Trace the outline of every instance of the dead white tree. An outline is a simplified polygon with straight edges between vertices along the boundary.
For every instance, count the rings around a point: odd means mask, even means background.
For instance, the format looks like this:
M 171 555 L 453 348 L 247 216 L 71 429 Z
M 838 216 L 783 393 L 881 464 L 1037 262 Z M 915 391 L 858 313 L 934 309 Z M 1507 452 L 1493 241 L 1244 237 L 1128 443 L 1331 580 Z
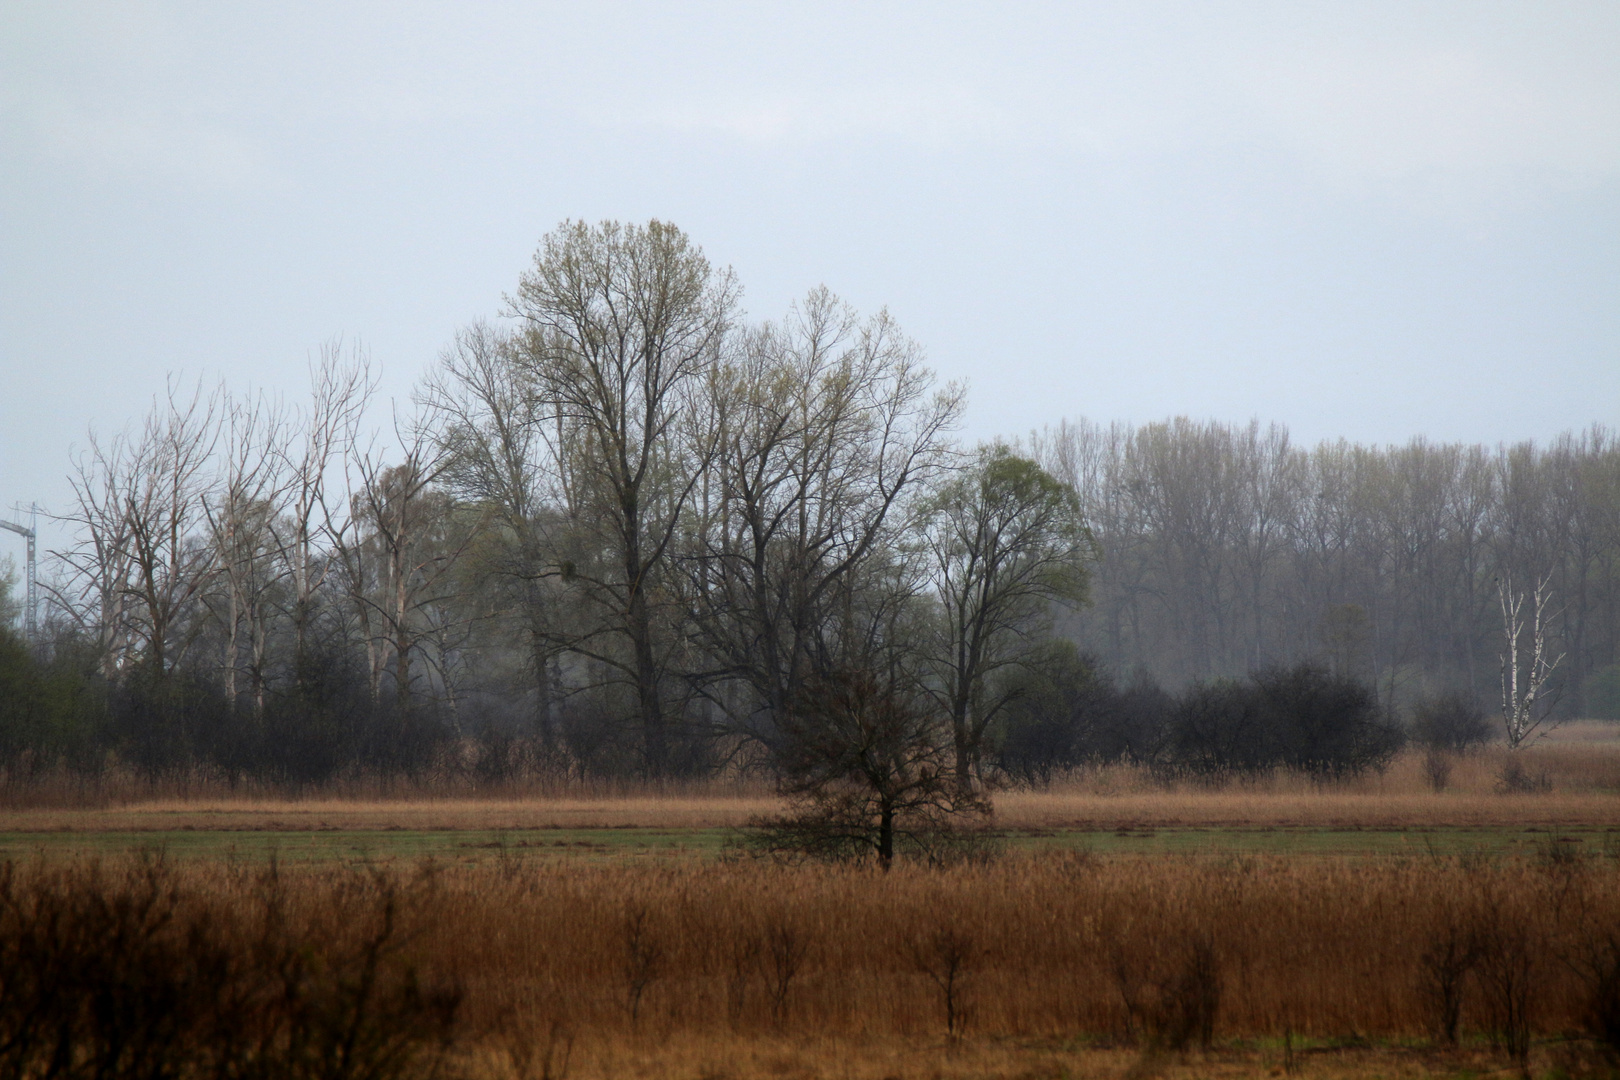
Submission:
M 287 476 L 284 512 L 275 519 L 277 549 L 282 553 L 292 585 L 292 617 L 295 657 L 305 657 L 318 594 L 331 564 L 322 551 L 322 540 L 342 531 L 350 499 L 350 473 L 362 419 L 378 384 L 366 352 L 356 343 L 345 359 L 342 341 L 334 340 L 321 347 L 318 361 L 311 364 L 311 397 L 305 413 L 283 433 L 284 460 L 278 466 Z M 334 480 L 341 491 L 328 490 Z
M 243 401 L 227 400 L 221 433 L 220 466 L 212 493 L 204 496 L 204 508 L 215 561 L 214 573 L 218 583 L 215 594 L 206 598 L 222 631 L 221 666 L 227 698 L 237 701 L 239 673 L 245 668 L 254 709 L 262 712 L 265 700 L 266 656 L 272 612 L 269 598 L 283 576 L 277 565 L 282 554 L 274 531 L 292 478 L 284 467 L 283 443 L 289 423 L 279 403 L 260 395 Z
M 331 530 L 334 554 L 341 563 L 353 613 L 366 640 L 374 698 L 380 691 L 385 666 L 392 659 L 395 690 L 403 702 L 413 694 L 413 660 L 434 628 L 448 616 L 457 585 L 451 573 L 472 536 L 472 530 L 458 525 L 454 500 L 436 485 L 448 461 L 439 441 L 421 425 L 405 431 L 396 423 L 396 438 L 404 452 L 403 461 L 390 467 L 375 450 L 356 455 L 360 484 L 353 495 L 345 528 Z
M 103 440 L 90 432 L 88 449 L 76 458 L 68 479 L 73 491 L 72 508 L 57 519 L 75 527 L 76 538 L 72 547 L 51 553 L 66 567 L 68 583 L 62 590 L 46 585 L 60 609 L 68 613 L 95 646 L 101 675 L 112 682 L 131 660 L 134 637 L 128 611 L 133 568 L 130 552 L 130 520 L 124 509 L 130 475 L 126 466 L 130 451 L 126 434 Z
M 171 381 L 166 397 L 155 402 L 138 438 L 130 441 L 124 472 L 122 507 L 128 534 L 127 548 L 132 573 L 125 589 L 131 627 L 144 647 L 144 660 L 155 677 L 163 680 L 181 660 L 202 626 L 196 609 L 214 574 L 213 552 L 199 534 L 206 521 L 205 497 L 211 480 L 209 470 L 220 435 L 218 421 L 222 403 L 222 390 L 207 391 L 200 381 L 188 397 Z
M 1501 656 L 1502 705 L 1508 747 L 1515 750 L 1551 731 L 1559 722 L 1548 722 L 1557 697 L 1542 692 L 1563 657 L 1562 653 L 1549 661 L 1545 639 L 1546 625 L 1550 618 L 1546 608 L 1549 600 L 1548 577 L 1538 580 L 1531 596 L 1530 652 L 1528 658 L 1522 657 L 1521 642 L 1525 628 L 1522 611 L 1527 595 L 1513 589 L 1510 576 L 1505 576 L 1497 582 L 1507 648 Z

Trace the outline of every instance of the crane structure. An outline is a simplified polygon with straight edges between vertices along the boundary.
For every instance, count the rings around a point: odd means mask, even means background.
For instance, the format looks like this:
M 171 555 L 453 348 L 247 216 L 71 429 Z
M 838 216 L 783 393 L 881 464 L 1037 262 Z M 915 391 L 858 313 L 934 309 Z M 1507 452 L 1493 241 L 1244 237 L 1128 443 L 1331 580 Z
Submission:
M 15 522 L 0 519 L 0 527 L 26 537 L 26 595 L 24 617 L 24 631 L 26 640 L 32 645 L 37 643 L 37 626 L 36 621 L 37 601 L 36 560 L 37 506 L 29 506 L 30 524 L 26 526 Z M 20 505 L 17 509 L 19 518 L 22 512 Z

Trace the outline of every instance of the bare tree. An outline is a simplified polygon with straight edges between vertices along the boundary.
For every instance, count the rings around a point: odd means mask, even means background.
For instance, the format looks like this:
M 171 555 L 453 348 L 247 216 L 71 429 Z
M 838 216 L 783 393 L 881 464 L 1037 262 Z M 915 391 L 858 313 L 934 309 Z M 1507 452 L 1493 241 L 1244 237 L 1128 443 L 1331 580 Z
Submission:
M 210 478 L 207 471 L 219 434 L 216 422 L 221 403 L 218 391 L 205 394 L 200 383 L 187 399 L 172 384 L 165 398 L 155 403 L 138 440 L 130 445 L 122 496 L 131 573 L 126 591 L 131 601 L 129 622 L 144 646 L 143 661 L 157 678 L 166 678 L 197 628 L 197 620 L 187 619 L 213 571 L 212 554 L 196 533 L 206 522 L 205 496 Z
M 831 858 L 873 855 L 886 871 L 904 845 L 929 853 L 950 832 L 954 818 L 987 812 L 988 804 L 973 794 L 960 792 L 952 777 L 949 730 L 926 697 L 906 688 L 904 676 L 869 668 L 829 673 L 810 682 L 788 717 L 780 758 L 781 787 L 795 811 L 784 819 L 766 824 L 758 840 L 767 849 Z
M 508 309 L 524 326 L 517 353 L 539 399 L 561 433 L 556 453 L 566 464 L 571 486 L 590 501 L 570 507 L 597 533 L 593 547 L 561 569 L 603 614 L 600 633 L 577 635 L 568 647 L 621 674 L 634 690 L 642 731 L 647 770 L 662 774 L 669 766 L 664 684 L 668 662 L 655 611 L 666 592 L 663 581 L 684 510 L 712 455 L 712 439 L 698 446 L 680 444 L 678 420 L 722 353 L 739 289 L 729 271 L 717 271 L 679 229 L 655 220 L 645 225 L 567 223 L 545 238 Z
M 1543 693 L 1548 680 L 1564 657 L 1562 653 L 1549 661 L 1545 638 L 1549 617 L 1545 609 L 1550 598 L 1546 577 L 1538 580 L 1533 590 L 1530 632 L 1530 651 L 1528 657 L 1521 657 L 1521 642 L 1525 629 L 1522 613 L 1526 595 L 1513 589 L 1510 577 L 1505 576 L 1497 583 L 1506 643 L 1501 658 L 1501 680 L 1504 727 L 1509 748 L 1515 750 L 1557 726 L 1557 721 L 1548 722 L 1555 699 Z
M 129 519 L 125 511 L 126 488 L 131 476 L 126 468 L 127 438 L 122 435 L 104 441 L 91 431 L 88 449 L 79 455 L 68 478 L 73 492 L 73 508 L 60 519 L 73 525 L 77 536 L 73 547 L 52 554 L 67 568 L 67 588 L 48 587 L 62 610 L 68 612 L 79 628 L 93 637 L 102 677 L 111 682 L 129 662 L 133 636 L 127 615 L 133 566 L 129 548 Z
M 513 609 L 527 643 L 535 691 L 536 727 L 548 741 L 552 734 L 552 706 L 556 693 L 551 673 L 559 643 L 566 640 L 555 591 L 559 584 L 560 542 L 555 504 L 561 500 L 558 477 L 545 437 L 546 409 L 522 367 L 515 362 L 512 336 L 478 321 L 460 331 L 421 390 L 420 401 L 444 455 L 443 482 L 457 497 L 478 508 L 487 524 L 478 544 L 469 554 L 479 584 L 492 594 L 487 600 L 499 609 Z
M 883 313 L 864 321 L 824 288 L 794 307 L 783 324 L 759 327 L 713 380 L 706 418 L 720 435 L 716 466 L 698 493 L 697 543 L 686 560 L 688 601 L 697 613 L 695 631 L 701 652 L 714 664 L 712 693 L 727 706 L 741 729 L 770 741 L 773 725 L 796 700 L 806 679 L 837 665 L 871 662 L 840 650 L 866 632 L 855 629 L 856 591 L 880 586 L 888 572 L 865 573 L 872 560 L 905 562 L 905 535 L 914 522 L 915 498 L 948 460 L 948 434 L 960 413 L 961 391 L 953 385 L 938 391 L 917 346 Z M 868 596 L 869 613 L 881 612 L 886 601 Z M 913 585 L 905 583 L 893 599 L 910 595 Z M 740 685 L 745 691 L 733 699 L 724 694 Z
M 275 527 L 290 480 L 280 464 L 287 419 L 280 407 L 260 396 L 245 402 L 226 402 L 221 469 L 214 491 L 203 495 L 203 506 L 213 551 L 215 577 L 224 595 L 214 614 L 223 635 L 221 663 L 227 697 L 235 702 L 245 653 L 248 688 L 255 710 L 263 711 L 266 681 L 266 658 L 271 618 L 271 593 L 282 577 Z
M 430 434 L 421 428 L 400 438 L 405 450 L 402 462 L 388 467 L 378 455 L 364 454 L 356 461 L 362 483 L 354 496 L 349 528 L 333 531 L 334 545 L 347 570 L 351 597 L 365 626 L 376 629 L 367 639 L 375 695 L 384 666 L 391 663 L 395 692 L 406 702 L 414 692 L 413 659 L 420 643 L 437 629 L 434 607 L 447 601 L 455 586 L 450 574 L 465 545 L 468 532 L 455 527 L 450 496 L 433 486 L 445 462 Z
M 308 408 L 295 430 L 290 428 L 281 442 L 285 456 L 280 465 L 287 475 L 286 512 L 276 520 L 278 550 L 282 553 L 292 585 L 291 616 L 294 656 L 301 659 L 306 653 L 316 599 L 330 563 L 322 555 L 323 546 L 344 534 L 343 517 L 349 512 L 348 478 L 361 420 L 377 384 L 367 356 L 357 344 L 345 360 L 341 341 L 334 340 L 321 347 L 319 359 L 311 365 L 311 395 Z M 342 491 L 335 496 L 328 489 L 334 478 L 341 482 Z

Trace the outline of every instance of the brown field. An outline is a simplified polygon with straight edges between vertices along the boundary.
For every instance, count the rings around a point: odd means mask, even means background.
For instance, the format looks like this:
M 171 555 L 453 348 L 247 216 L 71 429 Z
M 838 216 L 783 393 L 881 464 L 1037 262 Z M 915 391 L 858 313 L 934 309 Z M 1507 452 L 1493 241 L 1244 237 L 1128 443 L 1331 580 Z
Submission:
M 785 866 L 703 848 L 676 857 L 630 858 L 602 845 L 593 858 L 479 842 L 455 858 L 259 862 L 212 858 L 169 860 L 161 871 L 184 913 L 165 934 L 202 924 L 247 955 L 263 922 L 267 889 L 283 897 L 286 925 L 319 948 L 361 953 L 385 894 L 397 904 L 395 975 L 459 991 L 458 1017 L 443 1066 L 466 1077 L 730 1077 L 1434 1076 L 1526 1071 L 1538 1075 L 1614 1075 L 1617 1060 L 1595 1033 L 1620 1034 L 1620 744 L 1613 726 L 1572 726 L 1523 757 L 1548 788 L 1524 794 L 1499 790 L 1503 755 L 1492 750 L 1456 760 L 1447 791 L 1431 792 L 1415 754 L 1378 776 L 1324 786 L 1299 777 L 1163 787 L 1138 770 L 1111 768 L 1080 775 L 1051 791 L 997 793 L 998 830 L 1102 836 L 1113 831 L 1209 830 L 1198 854 L 1113 853 L 1081 844 L 1018 847 L 949 869 Z M 0 810 L 0 833 L 91 838 L 108 829 L 136 834 L 442 831 L 448 834 L 528 829 L 728 830 L 776 807 L 757 784 L 470 797 L 162 797 Z M 14 863 L 8 897 L 110 892 L 140 860 L 111 851 L 92 885 L 92 857 L 58 848 Z M 1513 832 L 1524 842 L 1503 852 L 1429 846 L 1394 855 L 1353 847 L 1355 830 L 1411 830 L 1427 834 Z M 1223 830 L 1351 833 L 1353 846 L 1308 858 L 1221 848 Z M 1444 1038 L 1447 984 L 1456 1006 L 1457 1045 Z

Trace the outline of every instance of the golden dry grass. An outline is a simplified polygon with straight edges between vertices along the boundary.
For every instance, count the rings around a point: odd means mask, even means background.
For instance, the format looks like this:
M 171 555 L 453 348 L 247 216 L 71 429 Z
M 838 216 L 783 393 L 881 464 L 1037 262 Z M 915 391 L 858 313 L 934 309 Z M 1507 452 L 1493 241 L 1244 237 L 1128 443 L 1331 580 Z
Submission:
M 1437 1010 L 1423 957 L 1453 932 L 1520 960 L 1531 996 L 1532 1066 L 1578 1074 L 1601 1066 L 1593 1044 L 1565 1038 L 1587 1026 L 1592 985 L 1581 973 L 1620 932 L 1620 856 L 1590 833 L 1620 826 L 1620 725 L 1570 725 L 1518 758 L 1549 789 L 1527 794 L 1502 791 L 1502 749 L 1455 757 L 1447 790 L 1431 791 L 1419 753 L 1407 753 L 1384 773 L 1325 784 L 1289 773 L 1223 783 L 1162 783 L 1144 770 L 1118 766 L 1080 772 L 1046 791 L 997 791 L 995 824 L 1008 830 L 1200 828 L 1383 829 L 1585 827 L 1587 841 L 1514 857 L 1148 856 L 1035 850 L 939 872 L 904 866 L 893 872 L 702 858 L 589 861 L 503 849 L 449 865 L 394 863 L 388 872 L 418 881 L 406 910 L 413 962 L 466 988 L 459 1067 L 470 1076 L 506 1080 L 570 1077 L 805 1077 L 898 1078 L 1087 1076 L 1423 1076 L 1503 1069 L 1501 1000 L 1483 960 L 1463 978 L 1462 1048 L 1436 1046 Z M 0 809 L 0 831 L 352 830 L 713 829 L 737 826 L 780 807 L 757 781 L 677 785 L 577 785 L 488 793 L 455 788 L 327 791 L 301 798 L 270 791 L 128 790 L 115 799 L 53 797 Z M 365 868 L 322 862 L 280 868 L 295 917 L 323 936 L 348 934 L 331 919 Z M 198 858 L 173 868 L 190 902 L 228 920 L 252 903 L 253 866 Z M 1194 994 L 1201 955 L 1219 993 L 1212 1049 L 1170 1052 L 1176 1013 Z M 943 948 L 960 954 L 959 1032 L 950 1032 L 938 976 Z
M 1236 1080 L 1260 1077 L 1300 1077 L 1323 1080 L 1375 1077 L 1390 1079 L 1506 1074 L 1501 1055 L 1484 1046 L 1444 1049 L 1422 1046 L 1298 1042 L 1289 1053 L 1281 1043 L 1224 1045 L 1207 1052 L 1164 1054 L 1126 1046 L 1107 1046 L 1072 1040 L 965 1038 L 954 1041 L 939 1038 L 790 1036 L 677 1036 L 627 1036 L 552 1043 L 553 1076 L 595 1080 L 618 1078 L 641 1080 L 791 1080 L 996 1080 L 1149 1080 Z M 1565 1075 L 1601 1075 L 1601 1056 L 1585 1047 L 1539 1047 L 1531 1059 L 1538 1072 L 1561 1067 Z M 464 1067 L 474 1077 L 502 1080 L 515 1075 L 509 1054 L 491 1046 L 469 1056 Z
M 1561 1036 L 1586 1026 L 1593 990 L 1582 965 L 1608 960 L 1599 945 L 1620 935 L 1620 858 L 1564 858 L 1552 850 L 1542 859 L 1301 860 L 1255 858 L 1225 862 L 1061 855 L 1021 856 L 944 871 L 790 867 L 747 861 L 653 866 L 552 863 L 400 867 L 409 958 L 426 975 L 464 988 L 461 1063 L 478 1076 L 530 1080 L 567 1053 L 572 1077 L 819 1076 L 884 1077 L 1119 1075 L 1130 1065 L 1177 1075 L 1249 1075 L 1283 1066 L 1285 1037 L 1309 1075 L 1423 1075 L 1475 1061 L 1503 1064 L 1483 1039 L 1505 1028 L 1490 958 L 1521 964 L 1537 1061 L 1590 1050 Z M 370 872 L 330 866 L 281 870 L 289 918 L 327 939 L 353 932 L 330 913 L 354 907 L 355 883 Z M 1461 1051 L 1434 1049 L 1438 1013 L 1423 956 L 1459 932 L 1486 951 L 1463 983 Z M 221 863 L 188 863 L 173 869 L 189 905 L 224 916 L 250 908 L 263 876 Z M 1213 1048 L 1174 1049 L 1181 1010 L 1213 992 Z M 958 959 L 958 1037 L 951 1037 L 940 979 L 946 938 Z M 1348 1040 L 1353 1050 L 1322 1054 L 1323 1040 Z M 1208 960 L 1206 984 L 1192 978 L 1201 950 Z M 49 869 L 35 862 L 19 868 L 24 877 Z
M 1216 784 L 1188 781 L 1166 784 L 1145 769 L 1116 765 L 1082 771 L 1043 791 L 1011 789 L 995 793 L 995 825 L 1015 829 L 1223 826 L 1346 828 L 1620 826 L 1620 725 L 1585 721 L 1558 729 L 1552 738 L 1517 755 L 1531 775 L 1546 778 L 1551 790 L 1530 794 L 1503 794 L 1500 774 L 1510 755 L 1498 748 L 1453 756 L 1447 790 L 1430 791 L 1420 752 L 1408 751 L 1383 772 L 1326 783 L 1296 774 L 1280 773 Z M 297 797 L 271 791 L 223 792 L 209 788 L 191 795 L 131 787 L 115 799 L 0 799 L 0 833 L 75 830 L 455 830 L 623 828 L 704 829 L 735 827 L 782 807 L 760 780 L 726 780 L 658 785 L 560 785 L 493 794 L 455 789 L 403 788 L 386 797 L 373 790 L 356 795 L 324 790 Z
M 658 796 L 633 795 L 620 797 L 440 798 L 405 800 L 351 800 L 324 796 L 298 799 L 250 798 L 155 799 L 116 806 L 65 808 L 12 808 L 0 810 L 0 832 L 78 830 L 165 831 L 192 829 L 291 831 L 333 829 L 479 830 L 567 828 L 576 829 L 643 827 L 701 829 L 737 826 L 780 809 L 780 801 L 771 795 L 710 789 L 701 793 Z

